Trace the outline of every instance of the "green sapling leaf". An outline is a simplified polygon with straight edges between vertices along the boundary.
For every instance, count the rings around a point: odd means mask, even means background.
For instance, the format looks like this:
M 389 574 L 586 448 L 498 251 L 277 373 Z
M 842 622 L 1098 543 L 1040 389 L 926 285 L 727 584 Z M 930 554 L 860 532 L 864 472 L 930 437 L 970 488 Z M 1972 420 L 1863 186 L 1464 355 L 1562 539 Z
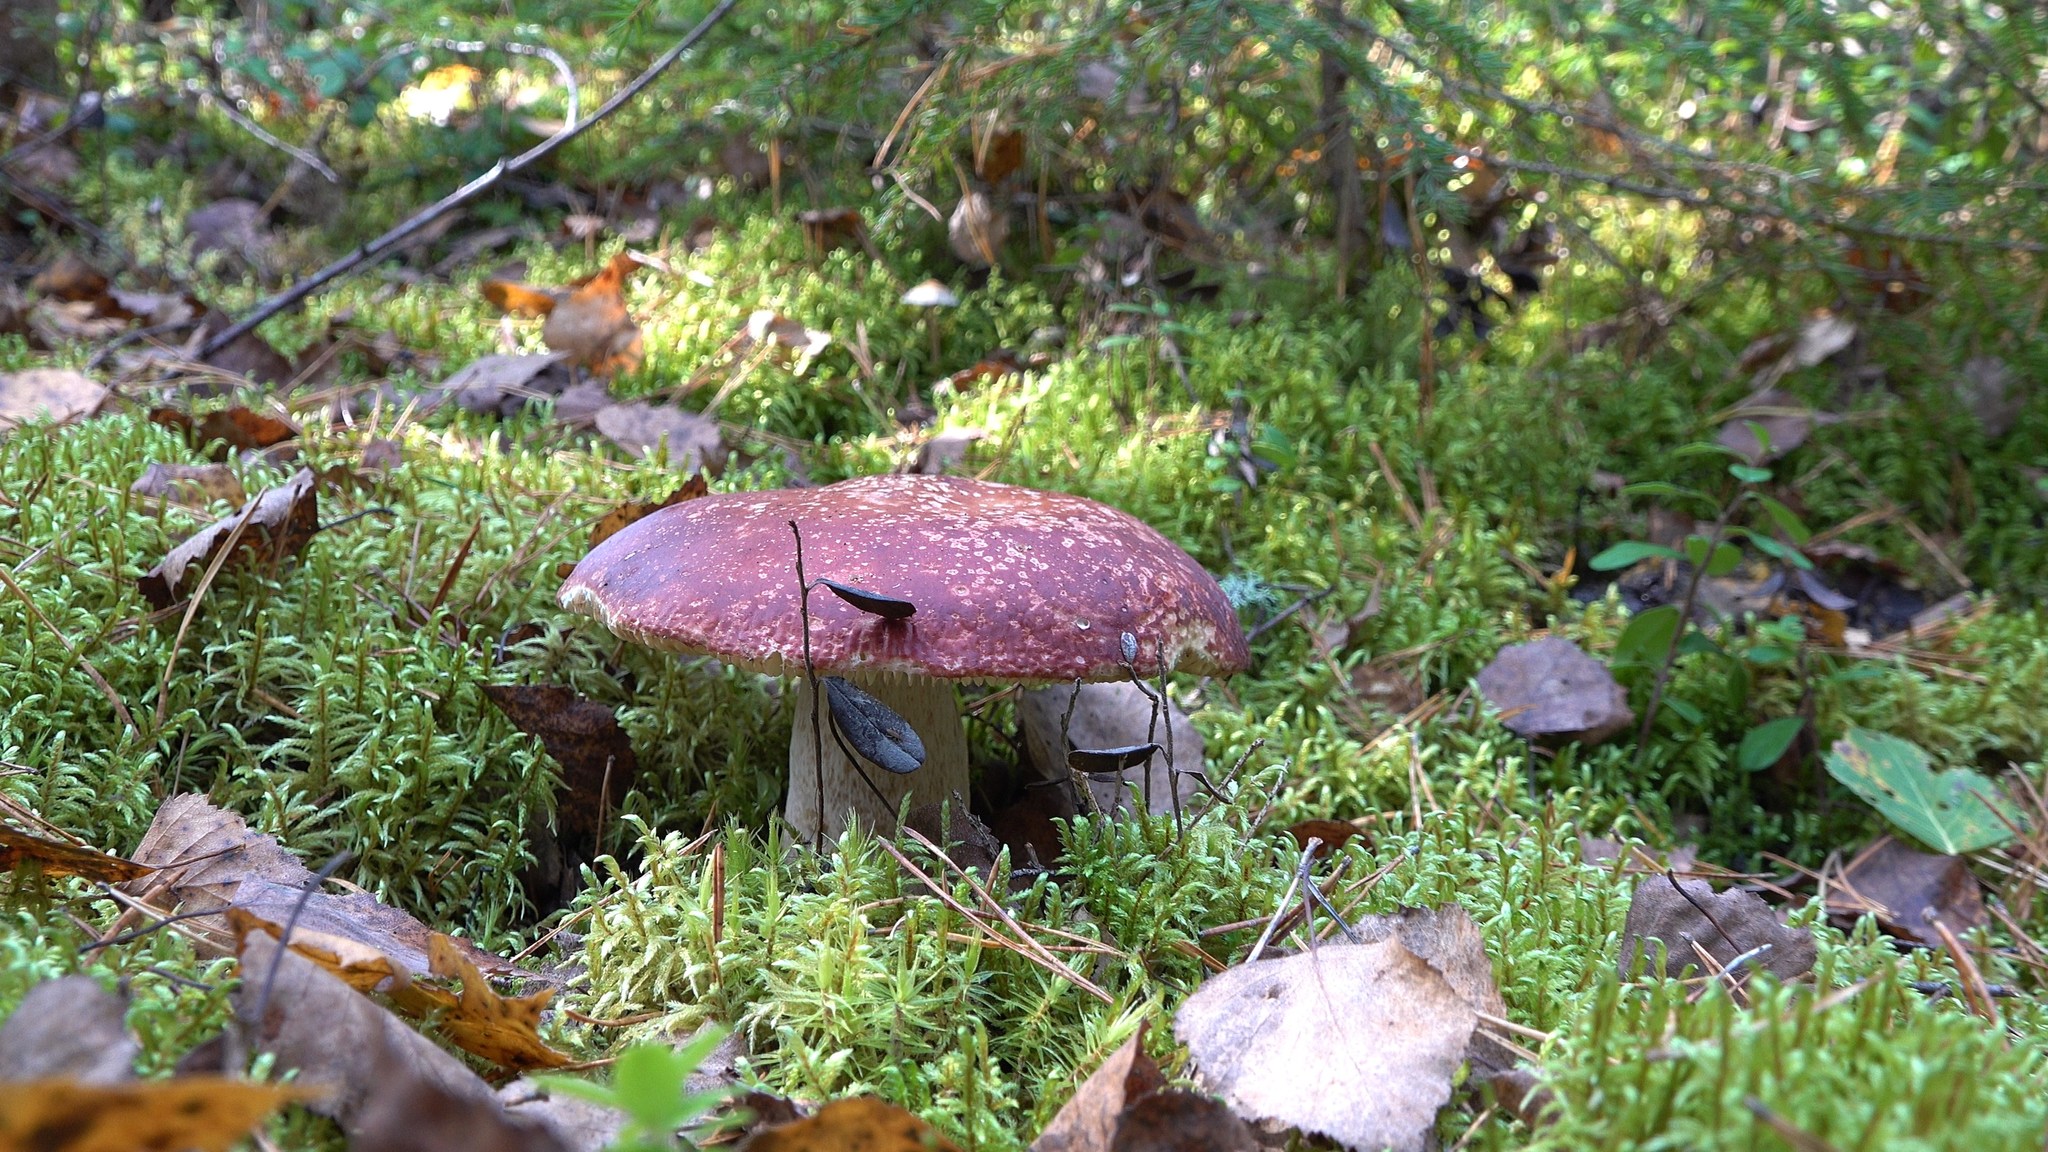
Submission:
M 1854 728 L 1830 750 L 1825 762 L 1830 774 L 1872 805 L 1894 825 L 1935 850 L 1954 856 L 2010 842 L 2022 817 L 1988 779 L 1966 768 L 1937 773 L 1931 770 L 1925 752 L 1910 741 L 1861 728 Z

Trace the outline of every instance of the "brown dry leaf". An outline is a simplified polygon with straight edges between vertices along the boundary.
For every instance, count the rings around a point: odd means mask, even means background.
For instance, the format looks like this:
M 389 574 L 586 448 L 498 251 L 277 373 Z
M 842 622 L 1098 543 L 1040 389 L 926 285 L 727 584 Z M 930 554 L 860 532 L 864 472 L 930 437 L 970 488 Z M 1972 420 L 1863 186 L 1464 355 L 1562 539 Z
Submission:
M 494 354 L 483 357 L 459 369 L 439 386 L 464 410 L 508 418 L 515 415 L 530 402 L 545 396 L 560 394 L 569 384 L 570 374 L 565 365 L 567 355 L 560 353 L 544 354 Z
M 70 369 L 45 368 L 0 374 L 0 430 L 33 421 L 46 420 L 59 425 L 93 415 L 110 395 L 108 389 L 81 373 Z
M 563 792 L 557 806 L 558 838 L 565 847 L 595 856 L 599 832 L 609 811 L 636 782 L 638 766 L 634 751 L 611 706 L 588 700 L 569 688 L 555 685 L 484 685 L 483 692 L 522 732 L 539 738 L 549 755 L 563 767 Z
M 1185 1003 L 1175 1018 L 1176 1036 L 1189 1047 L 1199 1082 L 1220 1094 L 1241 1118 L 1270 1130 L 1293 1128 L 1365 1152 L 1420 1152 L 1432 1144 L 1436 1115 L 1450 1097 L 1452 1077 L 1463 1062 L 1477 1022 L 1473 1009 L 1443 976 L 1396 938 L 1360 945 L 1327 944 L 1312 951 L 1235 967 L 1211 977 Z
M 262 493 L 242 509 L 212 523 L 169 551 L 163 561 L 138 578 L 138 589 L 156 609 L 163 610 L 179 600 L 186 577 L 204 572 L 215 556 L 241 528 L 235 556 L 243 560 L 265 556 L 276 559 L 294 555 L 312 538 L 318 527 L 316 476 L 311 470 L 301 469 L 287 482 Z
M 219 372 L 232 376 L 240 376 L 256 382 L 277 385 L 289 383 L 297 373 L 294 365 L 256 332 L 248 332 L 205 359 L 204 363 Z M 187 357 L 197 358 L 199 349 L 216 333 L 226 330 L 230 323 L 228 316 L 216 309 L 209 309 L 203 321 L 188 340 L 185 349 Z
M 28 323 L 38 342 L 44 347 L 55 347 L 70 341 L 96 343 L 110 339 L 129 327 L 130 321 L 126 316 L 109 313 L 98 300 L 72 301 L 43 300 L 33 306 L 29 314 Z
M 108 291 L 108 278 L 78 254 L 67 249 L 29 282 L 31 290 L 42 297 L 64 301 L 96 301 Z
M 404 1101 L 421 1092 L 472 1104 L 486 1117 L 499 1109 L 493 1091 L 458 1059 L 391 1013 L 294 951 L 281 949 L 268 934 L 252 933 L 244 938 L 239 956 L 242 978 L 233 995 L 235 1017 L 231 1025 L 249 1051 L 273 1053 L 279 1074 L 297 1070 L 299 1082 L 326 1093 L 308 1107 L 338 1120 L 353 1138 L 376 1131 L 380 1114 L 389 1117 L 394 1094 Z
M 991 183 L 999 182 L 1022 167 L 1025 159 L 1025 137 L 1021 130 L 1005 129 L 992 132 L 980 142 L 975 158 L 975 173 L 982 179 Z
M 196 260 L 209 254 L 220 254 L 230 268 L 244 269 L 263 276 L 275 270 L 277 241 L 261 204 L 249 199 L 225 198 L 193 211 L 184 221 L 191 255 Z
M 960 1152 L 958 1146 L 943 1137 L 918 1117 L 892 1104 L 870 1097 L 853 1097 L 830 1101 L 809 1117 L 756 1131 L 738 1146 L 738 1152 Z
M 238 814 L 214 806 L 202 793 L 186 793 L 166 799 L 133 856 L 137 862 L 159 867 L 160 874 L 148 882 L 129 885 L 130 892 L 167 911 L 220 911 L 232 904 L 276 925 L 292 920 L 295 908 L 294 939 L 303 930 L 355 940 L 394 960 L 413 976 L 430 974 L 430 930 L 410 915 L 382 904 L 363 891 L 304 893 L 313 874 L 273 838 L 250 829 Z M 462 944 L 471 961 L 494 972 L 528 976 L 512 964 Z M 215 925 L 224 937 L 228 930 L 224 918 Z
M 1395 715 L 1403 715 L 1419 707 L 1424 701 L 1423 685 L 1417 676 L 1395 664 L 1376 661 L 1357 665 L 1349 673 L 1348 680 L 1350 691 L 1363 702 Z
M 827 208 L 803 211 L 798 214 L 808 250 L 819 255 L 840 247 L 868 247 L 863 219 L 859 211 L 852 208 Z
M 358 992 L 371 992 L 388 981 L 403 984 L 411 978 L 405 968 L 370 946 L 354 940 L 294 924 L 290 944 L 291 950 L 311 960 Z M 252 932 L 262 932 L 274 939 L 282 939 L 283 931 L 280 926 L 243 908 L 229 907 L 224 913 L 235 938 L 235 949 L 238 954 L 243 950 L 245 938 Z
M 1404 907 L 1394 914 L 1365 916 L 1353 926 L 1358 935 L 1369 942 L 1393 937 L 1428 964 L 1478 1013 L 1498 1019 L 1506 1018 L 1507 1008 L 1497 986 L 1483 934 L 1463 905 L 1449 904 L 1439 908 Z M 1473 1033 L 1467 1056 L 1477 1074 L 1484 1076 L 1502 1073 L 1516 1064 L 1515 1054 L 1492 1036 L 1483 1020 Z
M 108 883 L 126 882 L 149 874 L 156 869 L 66 842 L 49 840 L 0 825 L 0 870 L 37 869 L 47 876 L 67 876 Z
M 217 441 L 221 446 L 210 449 L 216 459 L 225 459 L 229 454 L 266 449 L 295 438 L 301 433 L 291 422 L 238 406 L 207 413 L 197 418 L 171 408 L 158 408 L 151 411 L 149 417 L 152 422 L 180 432 L 194 450 L 206 450 Z
M 559 1094 L 544 1103 L 553 1107 L 516 1107 L 501 1095 L 491 1101 L 449 1091 L 443 1086 L 422 1078 L 398 1077 L 368 1099 L 351 1124 L 349 1152 L 600 1152 L 623 1126 L 617 1113 Z
M 1805 442 L 1816 426 L 1838 423 L 1842 417 L 1812 409 L 1789 394 L 1774 388 L 1763 388 L 1738 403 L 1729 413 L 1717 436 L 1717 442 L 1751 465 L 1767 464 L 1788 454 Z M 1769 442 L 1767 450 L 1757 431 L 1760 427 Z
M 1704 968 L 1694 946 L 1704 949 L 1721 968 L 1764 944 L 1771 948 L 1747 966 L 1767 970 L 1782 980 L 1791 980 L 1811 969 L 1818 953 L 1811 932 L 1787 926 L 1757 894 L 1733 889 L 1716 894 L 1707 880 L 1652 876 L 1639 883 L 1631 899 L 1618 966 L 1623 979 L 1629 978 L 1640 956 L 1655 957 L 1655 940 L 1664 942 L 1666 953 L 1664 975 L 1678 977 L 1688 968 L 1698 971 Z
M 1013 350 L 1006 348 L 996 348 L 969 367 L 952 373 L 947 379 L 956 390 L 963 390 L 979 383 L 990 382 L 1012 375 L 1020 374 L 1028 364 Z
M 640 265 L 631 255 L 620 253 L 599 273 L 554 306 L 543 323 L 542 338 L 549 348 L 568 355 L 572 363 L 600 377 L 637 369 L 645 357 L 641 331 L 626 308 L 623 291 L 627 277 Z
M 133 1079 L 133 1062 L 141 1046 L 125 1026 L 127 999 L 104 989 L 90 976 L 74 975 L 42 982 L 29 989 L 0 1030 L 0 1083 L 60 1077 L 83 1084 L 112 1084 Z
M 1326 819 L 1309 819 L 1296 822 L 1286 830 L 1300 849 L 1306 849 L 1311 838 L 1321 841 L 1316 850 L 1316 859 L 1325 859 L 1362 832 L 1358 827 L 1345 821 Z
M 1504 647 L 1476 679 L 1481 693 L 1502 715 L 1502 724 L 1525 738 L 1550 742 L 1600 743 L 1624 730 L 1635 720 L 1625 693 L 1604 664 L 1586 654 L 1571 641 L 1558 637 L 1547 637 L 1532 642 Z
M 1837 884 L 1828 885 L 1828 909 L 1831 915 L 1853 917 L 1875 913 L 1882 927 L 1935 949 L 1946 946 L 1937 923 L 1958 937 L 1987 921 L 1980 882 L 1961 857 L 1922 853 L 1887 836 L 1859 854 L 1846 865 Z
M 451 938 L 435 932 L 430 939 L 429 952 L 432 975 L 460 980 L 459 995 L 419 984 L 391 989 L 388 996 L 401 1011 L 421 1016 L 440 1011 L 438 1028 L 457 1047 L 506 1068 L 517 1070 L 558 1067 L 574 1062 L 573 1058 L 548 1046 L 537 1034 L 542 1012 L 556 990 L 547 988 L 523 997 L 504 998 L 492 989 L 487 980 Z
M 0 1148 L 58 1152 L 134 1152 L 138 1149 L 177 1149 L 181 1152 L 227 1152 L 245 1140 L 259 1123 L 284 1104 L 310 1099 L 315 1093 L 303 1087 L 199 1076 L 108 1085 L 89 1085 L 62 1078 L 0 1084 Z
M 1164 1076 L 1142 1048 L 1147 1026 L 1141 1024 L 1138 1034 L 1117 1050 L 1086 1080 L 1031 1146 L 1030 1152 L 1253 1152 L 1258 1147 L 1254 1133 L 1220 1102 L 1198 1094 L 1167 1088 Z
M 1072 700 L 1074 708 L 1065 733 L 1071 749 L 1117 749 L 1157 742 L 1163 751 L 1124 771 L 1122 781 L 1089 779 L 1088 786 L 1099 809 L 1108 812 L 1128 811 L 1148 796 L 1152 814 L 1174 812 L 1176 787 L 1183 806 L 1201 790 L 1193 778 L 1170 771 L 1165 752 L 1170 749 L 1175 767 L 1200 771 L 1205 762 L 1205 742 L 1186 714 L 1168 700 L 1165 714 L 1154 721 L 1153 700 L 1144 690 L 1127 681 L 1082 684 L 1077 701 L 1071 684 L 1026 692 L 1018 698 L 1017 713 L 1032 760 L 1046 779 L 1066 779 L 1069 748 L 1060 747 L 1062 722 Z
M 190 295 L 179 293 L 152 293 L 115 288 L 109 290 L 106 297 L 110 311 L 117 311 L 128 318 L 152 326 L 179 325 L 195 319 L 204 309 Z
M 595 429 L 607 439 L 636 456 L 645 457 L 664 443 L 670 468 L 689 473 L 708 468 L 718 471 L 725 462 L 725 447 L 717 421 L 678 408 L 639 402 L 606 405 L 594 415 Z

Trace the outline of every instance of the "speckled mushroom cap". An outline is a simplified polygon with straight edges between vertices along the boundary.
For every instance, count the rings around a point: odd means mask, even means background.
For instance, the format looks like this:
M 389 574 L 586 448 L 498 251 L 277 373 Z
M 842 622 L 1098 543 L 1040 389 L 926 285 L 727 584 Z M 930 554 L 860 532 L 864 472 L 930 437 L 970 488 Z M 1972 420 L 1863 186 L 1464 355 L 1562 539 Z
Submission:
M 802 529 L 806 574 L 911 601 L 916 614 L 896 622 L 860 611 L 822 588 L 810 596 L 812 654 L 817 670 L 1036 683 L 1121 677 L 1121 633 L 1138 637 L 1140 674 L 1156 675 L 1158 644 L 1170 669 L 1223 675 L 1246 667 L 1249 653 L 1237 616 L 1211 575 L 1157 531 L 1121 511 L 1071 495 L 953 477 L 888 475 L 853 479 L 822 488 L 716 494 L 664 509 L 609 537 L 580 562 L 558 593 L 563 607 L 595 617 L 618 636 L 650 647 L 713 656 L 749 670 L 796 675 L 804 666 L 791 519 Z

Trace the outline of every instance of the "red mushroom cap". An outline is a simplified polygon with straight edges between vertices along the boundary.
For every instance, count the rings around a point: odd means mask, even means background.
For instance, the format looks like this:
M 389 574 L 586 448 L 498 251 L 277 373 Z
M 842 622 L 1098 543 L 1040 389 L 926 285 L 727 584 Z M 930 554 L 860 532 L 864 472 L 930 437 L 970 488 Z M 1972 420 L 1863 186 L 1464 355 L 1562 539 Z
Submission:
M 608 538 L 580 562 L 558 593 L 563 607 L 593 616 L 620 637 L 652 647 L 714 656 L 745 669 L 782 674 L 800 674 L 804 655 L 790 520 L 802 530 L 806 574 L 911 601 L 917 612 L 903 621 L 871 616 L 821 588 L 810 597 L 812 655 L 820 673 L 857 672 L 1034 683 L 1122 677 L 1122 633 L 1137 637 L 1139 673 L 1157 675 L 1160 651 L 1168 668 L 1223 675 L 1246 667 L 1249 652 L 1236 614 L 1213 578 L 1178 546 L 1128 514 L 1081 497 L 955 477 L 888 475 L 853 479 L 821 488 L 710 495 L 657 512 Z

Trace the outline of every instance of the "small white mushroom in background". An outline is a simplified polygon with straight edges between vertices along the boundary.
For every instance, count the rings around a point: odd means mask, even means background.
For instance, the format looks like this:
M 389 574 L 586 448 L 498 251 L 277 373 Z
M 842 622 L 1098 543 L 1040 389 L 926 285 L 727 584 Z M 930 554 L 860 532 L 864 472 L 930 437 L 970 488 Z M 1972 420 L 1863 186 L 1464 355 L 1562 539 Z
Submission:
M 956 307 L 959 303 L 958 297 L 947 285 L 936 279 L 928 279 L 907 290 L 899 299 L 902 305 L 923 310 L 928 337 L 933 371 L 937 368 L 940 349 L 937 315 L 939 309 Z

